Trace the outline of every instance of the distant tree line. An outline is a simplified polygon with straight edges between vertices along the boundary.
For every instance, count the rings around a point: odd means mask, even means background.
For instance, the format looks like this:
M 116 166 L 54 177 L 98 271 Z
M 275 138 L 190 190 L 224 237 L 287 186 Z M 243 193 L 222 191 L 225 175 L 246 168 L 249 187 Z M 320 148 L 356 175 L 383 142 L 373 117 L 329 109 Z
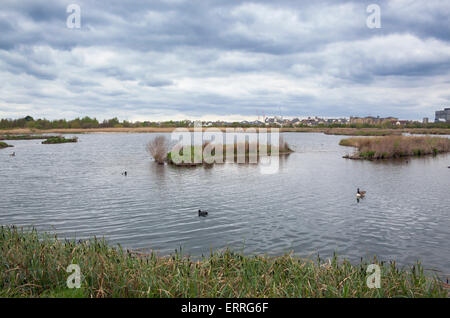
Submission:
M 131 122 L 126 120 L 120 121 L 117 117 L 100 122 L 95 118 L 91 118 L 87 116 L 80 118 L 76 118 L 72 120 L 61 119 L 57 120 L 35 119 L 30 116 L 17 119 L 0 119 L 0 129 L 28 128 L 29 129 L 71 129 L 108 128 L 128 128 L 151 127 L 188 127 L 193 126 L 193 121 L 188 120 L 176 121 L 165 121 L 161 122 L 141 121 Z M 397 125 L 390 123 L 386 123 L 381 125 L 361 124 L 339 124 L 335 123 L 325 124 L 319 124 L 313 127 L 322 128 L 383 128 L 387 129 L 406 128 L 450 128 L 450 123 L 441 122 L 424 124 L 419 122 L 414 122 L 404 125 Z M 245 128 L 250 127 L 255 127 L 254 124 L 235 122 L 225 123 L 227 122 L 213 122 L 211 126 L 241 127 Z M 311 126 L 302 124 L 298 125 L 284 124 L 283 127 L 290 128 L 306 128 Z M 271 124 L 267 127 L 281 127 L 276 124 Z M 261 126 L 265 126 L 263 123 Z

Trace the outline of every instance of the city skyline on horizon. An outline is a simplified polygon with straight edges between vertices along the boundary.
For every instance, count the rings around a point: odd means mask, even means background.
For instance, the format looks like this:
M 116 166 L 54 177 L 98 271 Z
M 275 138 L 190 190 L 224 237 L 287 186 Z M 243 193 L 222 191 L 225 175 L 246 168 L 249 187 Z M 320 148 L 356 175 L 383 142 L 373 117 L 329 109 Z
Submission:
M 82 118 L 87 117 L 98 120 L 100 122 L 116 118 L 120 121 L 139 122 L 155 122 L 178 121 L 190 121 L 217 122 L 221 121 L 226 122 L 238 122 L 247 121 L 251 122 L 258 121 L 264 122 L 264 118 L 279 118 L 289 120 L 298 119 L 302 120 L 318 118 L 321 119 L 346 119 L 348 120 L 352 118 L 395 118 L 399 120 L 417 121 L 421 122 L 426 118 L 431 122 L 433 122 L 436 115 L 419 118 L 402 118 L 394 115 L 384 116 L 376 115 L 354 116 L 321 116 L 317 115 L 289 116 L 266 114 L 263 116 L 243 116 L 207 117 L 194 118 L 182 117 L 176 119 L 168 117 L 160 119 L 150 118 L 145 118 L 134 120 L 130 120 L 126 118 L 121 118 L 117 116 L 107 117 L 101 117 L 84 115 L 68 118 L 64 118 L 36 117 L 28 114 L 17 117 L 6 118 L 0 118 L 0 119 L 10 119 L 15 120 L 24 118 L 31 116 L 34 120 L 43 119 L 52 121 L 55 120 L 73 120 L 77 118 Z

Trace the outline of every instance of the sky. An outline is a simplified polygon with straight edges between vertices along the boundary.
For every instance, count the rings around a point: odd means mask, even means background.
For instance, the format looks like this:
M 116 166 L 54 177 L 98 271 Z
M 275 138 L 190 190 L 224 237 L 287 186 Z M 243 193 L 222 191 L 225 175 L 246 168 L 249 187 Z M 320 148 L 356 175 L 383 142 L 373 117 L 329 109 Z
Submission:
M 162 0 L 113 0 L 109 1 L 81 0 L 58 1 L 52 0 L 0 0 L 0 118 L 16 118 L 28 116 L 51 119 L 91 116 L 100 119 L 118 117 L 122 120 L 174 120 L 191 119 L 254 120 L 264 116 L 302 117 L 307 116 L 340 117 L 359 116 L 394 116 L 403 119 L 434 118 L 434 111 L 450 106 L 450 0 L 322 1 Z M 366 21 L 373 11 L 366 12 L 371 3 L 380 7 L 380 28 L 369 28 Z M 80 28 L 68 28 L 67 19 L 74 11 L 66 12 L 71 3 L 80 7 Z

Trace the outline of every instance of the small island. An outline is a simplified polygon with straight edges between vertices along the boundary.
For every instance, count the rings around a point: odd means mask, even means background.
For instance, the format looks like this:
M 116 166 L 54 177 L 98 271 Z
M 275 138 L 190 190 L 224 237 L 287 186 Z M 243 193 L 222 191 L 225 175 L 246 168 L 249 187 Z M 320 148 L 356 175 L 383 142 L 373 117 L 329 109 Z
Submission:
M 11 147 L 13 147 L 13 146 L 8 144 L 4 142 L 0 142 L 0 149 Z
M 148 144 L 147 149 L 157 163 L 162 164 L 167 163 L 171 165 L 188 167 L 192 166 L 209 165 L 217 163 L 215 156 L 216 149 L 222 149 L 221 163 L 231 159 L 227 153 L 227 149 L 232 149 L 232 161 L 239 163 L 249 163 L 256 159 L 258 161 L 262 156 L 283 155 L 287 155 L 294 152 L 291 148 L 288 143 L 284 141 L 281 136 L 278 146 L 274 146 L 269 144 L 263 146 L 256 142 L 248 142 L 248 141 L 226 145 L 221 144 L 213 145 L 208 141 L 203 143 L 202 145 L 190 146 L 190 158 L 186 161 L 178 162 L 180 160 L 173 160 L 176 155 L 176 150 L 168 151 L 168 146 L 166 138 L 162 136 L 158 136 Z M 179 157 L 183 157 L 183 147 L 178 152 Z
M 349 138 L 341 140 L 339 144 L 343 146 L 357 147 L 357 151 L 353 154 L 344 156 L 344 158 L 353 159 L 364 159 L 368 160 L 389 159 L 413 156 L 435 155 L 442 153 L 450 152 L 450 139 L 442 137 L 431 137 L 427 136 L 423 137 L 411 136 L 386 136 L 384 137 L 373 137 Z
M 78 138 L 76 137 L 70 138 L 66 138 L 62 136 L 54 136 L 47 138 L 44 142 L 43 140 L 42 144 L 54 144 L 69 143 L 73 143 L 78 141 Z

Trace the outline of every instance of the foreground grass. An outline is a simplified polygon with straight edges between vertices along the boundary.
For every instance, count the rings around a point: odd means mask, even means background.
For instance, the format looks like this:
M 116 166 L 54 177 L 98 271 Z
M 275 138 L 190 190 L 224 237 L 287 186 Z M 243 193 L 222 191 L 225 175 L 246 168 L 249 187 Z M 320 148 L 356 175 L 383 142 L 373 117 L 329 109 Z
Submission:
M 423 137 L 409 136 L 388 136 L 384 137 L 362 138 L 349 138 L 341 140 L 339 144 L 343 146 L 348 146 L 355 147 L 359 150 L 353 155 L 345 157 L 352 159 L 380 159 L 397 158 L 411 156 L 436 155 L 440 153 L 450 152 L 450 139 L 442 137 L 431 137 L 427 136 Z
M 213 254 L 199 260 L 192 260 L 177 253 L 171 256 L 159 257 L 154 254 L 143 255 L 108 246 L 104 241 L 95 239 L 83 242 L 63 241 L 46 234 L 39 235 L 35 230 L 28 231 L 12 227 L 0 227 L 0 296 L 7 297 L 447 297 L 447 291 L 438 279 L 425 276 L 423 268 L 419 263 L 409 269 L 398 269 L 394 263 L 387 264 L 373 261 L 381 266 L 381 289 L 369 289 L 366 284 L 366 263 L 354 266 L 347 261 L 340 262 L 335 258 L 329 261 L 324 262 L 319 259 L 315 262 L 287 255 L 278 257 L 258 256 L 248 257 L 228 251 Z M 80 289 L 68 289 L 66 283 L 69 273 L 65 271 L 69 264 L 79 264 L 83 277 Z

